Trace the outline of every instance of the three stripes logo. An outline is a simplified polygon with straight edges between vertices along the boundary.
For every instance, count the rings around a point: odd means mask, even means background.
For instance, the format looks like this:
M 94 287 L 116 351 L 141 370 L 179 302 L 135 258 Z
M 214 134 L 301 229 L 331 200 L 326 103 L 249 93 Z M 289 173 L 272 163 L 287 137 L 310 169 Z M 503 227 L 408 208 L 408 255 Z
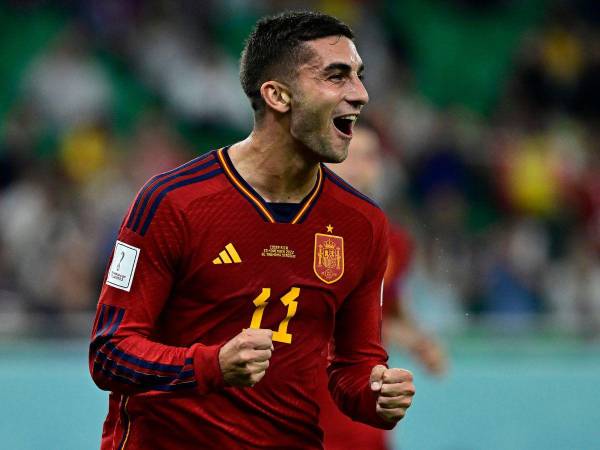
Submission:
M 242 261 L 240 257 L 232 243 L 228 243 L 225 247 L 225 249 L 220 252 L 218 257 L 211 262 L 214 264 L 224 264 L 241 263 Z

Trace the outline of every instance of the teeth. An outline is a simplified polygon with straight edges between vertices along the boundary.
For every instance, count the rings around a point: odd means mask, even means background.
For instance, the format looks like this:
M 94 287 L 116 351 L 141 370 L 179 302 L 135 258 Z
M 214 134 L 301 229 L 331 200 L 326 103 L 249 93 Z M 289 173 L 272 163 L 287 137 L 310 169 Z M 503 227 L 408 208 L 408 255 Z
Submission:
M 341 119 L 343 119 L 352 120 L 353 122 L 357 120 L 358 116 L 359 115 L 354 114 L 350 114 L 348 115 L 339 116 L 336 118 Z

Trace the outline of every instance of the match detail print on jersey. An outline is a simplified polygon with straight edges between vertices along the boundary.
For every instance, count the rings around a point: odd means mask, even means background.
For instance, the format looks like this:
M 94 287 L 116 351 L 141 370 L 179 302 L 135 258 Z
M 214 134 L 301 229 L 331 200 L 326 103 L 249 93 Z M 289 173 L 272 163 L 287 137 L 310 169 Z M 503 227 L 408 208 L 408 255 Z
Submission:
M 106 283 L 108 285 L 129 292 L 131 288 L 138 259 L 139 259 L 140 249 L 117 240 L 116 243 L 111 265 L 108 272 Z
M 344 244 L 343 237 L 319 233 L 315 233 L 314 256 L 314 261 L 313 265 L 314 271 L 318 278 L 328 284 L 331 284 L 339 280 L 343 276 L 344 270 Z

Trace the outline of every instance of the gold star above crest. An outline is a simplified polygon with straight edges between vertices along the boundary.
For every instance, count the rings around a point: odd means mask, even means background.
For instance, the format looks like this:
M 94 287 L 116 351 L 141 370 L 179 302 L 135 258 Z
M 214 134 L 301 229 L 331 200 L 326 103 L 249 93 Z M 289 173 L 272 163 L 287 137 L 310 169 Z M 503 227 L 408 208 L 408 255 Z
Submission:
M 328 233 L 332 233 L 333 231 L 333 226 L 330 224 L 326 226 L 327 230 Z

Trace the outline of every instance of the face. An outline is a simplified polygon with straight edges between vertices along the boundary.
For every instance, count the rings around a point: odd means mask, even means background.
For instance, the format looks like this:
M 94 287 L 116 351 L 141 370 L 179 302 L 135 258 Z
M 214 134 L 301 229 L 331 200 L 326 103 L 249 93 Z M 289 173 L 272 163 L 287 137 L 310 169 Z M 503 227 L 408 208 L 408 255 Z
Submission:
M 372 197 L 376 193 L 383 171 L 383 162 L 381 152 L 381 144 L 379 138 L 375 132 L 360 126 L 354 130 L 353 137 L 346 160 L 339 164 L 332 165 L 331 168 L 333 170 L 345 180 L 361 192 Z
M 293 137 L 304 144 L 321 162 L 342 162 L 348 154 L 348 147 L 352 138 L 354 124 L 362 108 L 368 101 L 368 94 L 362 82 L 363 63 L 352 40 L 345 37 L 331 36 L 307 42 L 313 53 L 311 59 L 300 66 L 292 87 L 291 121 L 290 130 Z

